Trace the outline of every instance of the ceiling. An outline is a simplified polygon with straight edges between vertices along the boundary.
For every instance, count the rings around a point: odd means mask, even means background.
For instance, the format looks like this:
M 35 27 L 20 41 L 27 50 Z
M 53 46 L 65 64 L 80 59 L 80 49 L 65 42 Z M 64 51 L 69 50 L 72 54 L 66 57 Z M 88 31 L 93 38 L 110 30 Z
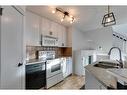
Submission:
M 31 11 L 40 15 L 54 21 L 66 26 L 73 26 L 81 30 L 82 31 L 86 31 L 95 29 L 104 27 L 101 25 L 102 19 L 105 13 L 106 15 L 107 11 L 107 6 L 27 6 L 27 10 Z M 113 11 L 115 16 L 117 25 L 123 24 L 127 23 L 127 12 L 124 12 L 127 10 L 127 6 L 111 6 L 110 9 L 110 11 Z M 66 11 L 67 11 L 76 18 L 75 22 L 73 24 L 69 24 L 71 23 L 65 21 L 63 22 L 60 21 L 61 18 L 60 15 L 56 14 L 52 14 L 53 7 L 54 8 L 56 7 L 61 8 Z

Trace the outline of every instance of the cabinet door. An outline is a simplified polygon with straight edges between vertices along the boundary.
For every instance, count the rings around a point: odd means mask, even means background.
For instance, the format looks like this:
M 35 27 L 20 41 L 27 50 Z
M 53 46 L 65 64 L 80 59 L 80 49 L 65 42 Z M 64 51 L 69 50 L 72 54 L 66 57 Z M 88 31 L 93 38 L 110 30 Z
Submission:
M 72 30 L 73 29 L 69 28 L 67 30 L 67 47 L 72 47 Z
M 50 31 L 51 25 L 51 21 L 47 19 L 42 17 L 41 20 L 41 32 L 43 35 L 50 36 Z
M 22 66 L 18 67 L 18 64 L 23 62 L 23 15 L 18 12 L 14 7 L 6 6 L 8 7 L 3 7 L 3 12 L 1 18 L 1 63 L 1 73 L 1 84 L 0 82 L 1 89 L 23 89 L 23 76 L 26 74 L 22 74 L 24 69 L 24 66 Z
M 66 62 L 67 68 L 67 75 L 68 77 L 71 73 L 72 75 L 72 61 L 71 57 L 68 57 Z
M 26 14 L 26 40 L 27 44 L 26 42 L 27 45 L 36 46 L 40 46 L 41 45 L 40 42 L 40 30 L 39 32 L 40 28 L 40 17 L 37 15 L 27 11 Z
M 69 59 L 69 75 L 72 74 L 72 58 L 71 57 L 67 58 Z
M 58 33 L 58 46 L 61 47 L 66 47 L 66 34 L 67 36 L 66 32 L 66 28 L 64 26 L 60 25 L 59 25 L 57 29 L 59 30 Z
M 62 26 L 60 25 L 58 25 L 57 29 L 58 27 L 58 46 L 61 47 L 62 47 L 63 39 Z
M 66 77 L 69 76 L 69 62 L 67 58 L 66 63 Z
M 58 37 L 57 33 L 58 29 L 58 24 L 54 22 L 51 22 L 51 27 L 50 32 L 52 32 L 52 35 L 50 36 L 57 38 Z
M 62 27 L 62 37 L 63 35 L 62 40 L 62 44 L 63 42 L 62 46 L 65 47 L 67 46 L 66 42 L 67 36 L 66 28 L 64 27 Z

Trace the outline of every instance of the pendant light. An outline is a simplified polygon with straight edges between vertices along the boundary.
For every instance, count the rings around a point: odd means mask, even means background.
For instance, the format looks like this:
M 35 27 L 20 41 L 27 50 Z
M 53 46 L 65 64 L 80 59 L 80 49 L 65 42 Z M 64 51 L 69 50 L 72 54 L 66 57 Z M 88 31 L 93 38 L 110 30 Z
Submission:
M 105 27 L 113 25 L 117 24 L 116 23 L 115 17 L 113 12 L 110 12 L 110 6 L 108 6 L 108 14 L 105 14 L 102 21 L 102 25 Z

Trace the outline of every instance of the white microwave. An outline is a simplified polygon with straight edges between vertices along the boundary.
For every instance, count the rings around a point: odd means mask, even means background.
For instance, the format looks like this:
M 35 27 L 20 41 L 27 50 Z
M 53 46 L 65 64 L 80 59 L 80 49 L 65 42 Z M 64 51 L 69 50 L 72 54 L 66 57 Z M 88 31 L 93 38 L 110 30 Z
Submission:
M 42 46 L 58 46 L 58 38 L 47 36 L 43 36 L 41 37 L 42 39 Z

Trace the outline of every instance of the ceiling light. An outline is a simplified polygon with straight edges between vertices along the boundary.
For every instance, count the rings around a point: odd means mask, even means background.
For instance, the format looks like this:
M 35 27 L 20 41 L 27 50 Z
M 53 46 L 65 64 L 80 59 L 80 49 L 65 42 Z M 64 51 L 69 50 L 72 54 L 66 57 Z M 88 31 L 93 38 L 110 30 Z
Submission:
M 62 23 L 64 19 L 62 17 L 61 21 Z
M 73 18 L 72 14 L 71 16 L 70 14 L 70 18 Z
M 73 23 L 75 19 L 72 17 L 70 20 L 71 25 Z
M 63 20 L 64 20 L 66 15 L 64 13 L 63 19 L 62 17 L 61 22 L 63 22 Z
M 63 14 L 63 18 L 61 20 L 62 23 L 64 20 L 64 19 L 69 18 L 70 20 L 69 19 L 70 23 L 73 23 L 75 18 L 71 15 L 70 16 L 69 12 L 62 10 L 64 9 L 58 8 L 54 8 L 56 9 L 51 12 L 53 13 L 57 13 L 55 12 L 59 13 L 58 12 L 62 14 Z
M 107 18 L 107 22 L 110 22 L 112 20 L 109 18 Z
M 53 15 L 55 12 L 56 14 L 56 10 L 52 10 Z
M 108 14 L 105 14 L 102 21 L 102 25 L 105 27 L 112 25 L 115 25 L 116 23 L 115 17 L 113 12 L 110 12 L 110 7 L 108 5 Z
M 74 22 L 70 21 L 71 24 Z
M 70 16 L 70 20 L 73 20 L 72 16 L 71 18 Z

